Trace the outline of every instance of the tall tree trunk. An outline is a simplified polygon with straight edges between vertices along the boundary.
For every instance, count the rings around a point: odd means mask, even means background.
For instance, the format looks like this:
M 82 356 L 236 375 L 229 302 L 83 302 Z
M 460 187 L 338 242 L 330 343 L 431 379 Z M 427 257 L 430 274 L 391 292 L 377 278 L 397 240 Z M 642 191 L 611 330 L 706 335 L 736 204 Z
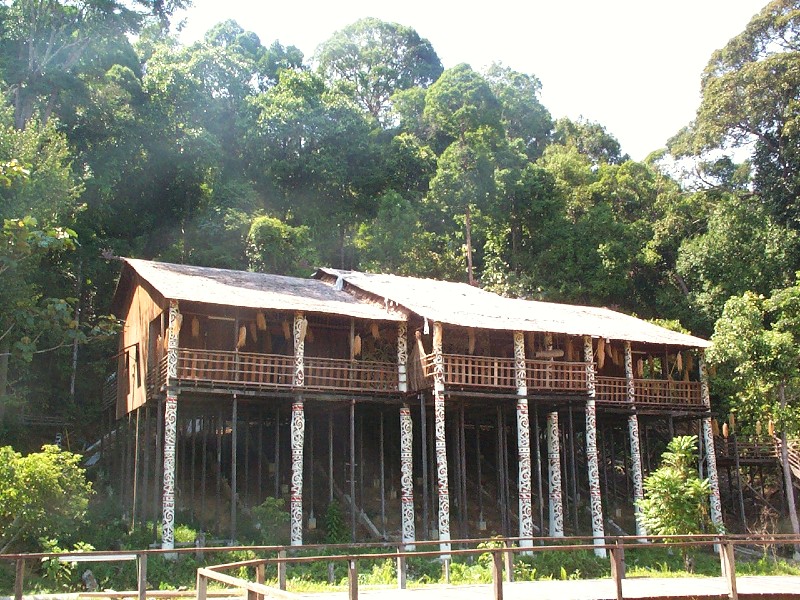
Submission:
M 792 527 L 792 531 L 795 536 L 800 536 L 800 522 L 798 521 L 792 477 L 793 477 L 788 458 L 788 443 L 785 426 L 781 426 L 781 461 L 784 477 L 784 483 L 787 499 L 787 507 Z M 785 382 L 781 382 L 779 389 L 779 395 L 781 409 L 782 413 L 786 406 L 785 387 Z M 794 549 L 794 560 L 800 560 L 800 544 L 795 544 Z
M 467 203 L 465 214 L 466 244 L 467 265 L 468 271 L 468 281 L 469 285 L 475 285 L 475 282 L 473 272 L 472 249 L 471 234 L 471 211 L 469 203 Z

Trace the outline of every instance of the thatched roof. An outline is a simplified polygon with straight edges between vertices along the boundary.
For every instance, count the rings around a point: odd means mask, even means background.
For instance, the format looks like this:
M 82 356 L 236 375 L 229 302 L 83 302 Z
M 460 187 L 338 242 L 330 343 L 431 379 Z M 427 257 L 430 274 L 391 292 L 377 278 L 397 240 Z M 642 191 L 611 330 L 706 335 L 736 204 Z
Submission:
M 702 348 L 709 346 L 709 342 L 697 337 L 676 332 L 610 309 L 505 298 L 466 284 L 384 274 L 373 274 L 325 268 L 317 271 L 314 276 L 321 277 L 325 274 L 342 280 L 347 284 L 389 302 L 394 303 L 430 320 L 452 325 L 494 330 L 513 330 L 582 335 L 625 341 L 672 346 Z
M 245 308 L 272 310 L 301 311 L 308 313 L 332 314 L 370 320 L 403 321 L 407 317 L 399 310 L 390 310 L 376 303 L 358 299 L 346 292 L 335 290 L 320 280 L 289 277 L 251 272 L 173 264 L 126 258 L 120 287 L 127 276 L 124 269 L 130 269 L 142 278 L 166 299 Z

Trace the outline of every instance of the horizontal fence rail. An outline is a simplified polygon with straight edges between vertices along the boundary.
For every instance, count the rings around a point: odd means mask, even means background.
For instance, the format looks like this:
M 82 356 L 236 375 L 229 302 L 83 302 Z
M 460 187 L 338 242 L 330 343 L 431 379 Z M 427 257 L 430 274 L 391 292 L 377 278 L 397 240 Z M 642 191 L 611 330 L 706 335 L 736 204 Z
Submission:
M 513 581 L 513 559 L 515 555 L 548 552 L 603 550 L 609 552 L 611 564 L 611 579 L 615 585 L 617 599 L 623 597 L 624 555 L 625 549 L 668 547 L 674 549 L 714 546 L 720 557 L 721 575 L 725 579 L 726 590 L 720 590 L 720 595 L 737 598 L 734 548 L 738 546 L 787 546 L 800 544 L 800 537 L 791 535 L 685 535 L 681 536 L 630 536 L 535 538 L 504 538 L 452 540 L 450 549 L 442 550 L 438 541 L 416 541 L 414 551 L 409 551 L 403 544 L 380 543 L 291 546 L 246 546 L 127 551 L 19 554 L 0 555 L 0 560 L 15 562 L 15 599 L 22 600 L 25 563 L 38 563 L 44 559 L 55 558 L 65 562 L 107 562 L 136 559 L 138 563 L 138 591 L 127 594 L 143 600 L 148 594 L 146 588 L 147 557 L 164 553 L 171 558 L 184 553 L 199 554 L 244 551 L 270 555 L 266 557 L 202 567 L 197 570 L 197 599 L 204 600 L 208 595 L 208 581 L 212 580 L 227 586 L 245 590 L 249 599 L 285 596 L 287 566 L 320 561 L 331 563 L 346 561 L 348 566 L 348 595 L 351 600 L 358 598 L 358 562 L 389 558 L 397 562 L 397 585 L 405 588 L 406 561 L 411 558 L 441 558 L 447 574 L 451 557 L 466 557 L 489 554 L 491 558 L 493 597 L 497 600 L 503 599 L 503 579 Z M 277 570 L 277 588 L 265 585 L 265 569 L 268 565 Z M 255 581 L 222 573 L 234 569 L 240 574 L 242 568 L 252 568 L 255 573 Z M 317 551 L 314 555 L 297 555 Z M 340 554 L 329 553 L 339 550 Z

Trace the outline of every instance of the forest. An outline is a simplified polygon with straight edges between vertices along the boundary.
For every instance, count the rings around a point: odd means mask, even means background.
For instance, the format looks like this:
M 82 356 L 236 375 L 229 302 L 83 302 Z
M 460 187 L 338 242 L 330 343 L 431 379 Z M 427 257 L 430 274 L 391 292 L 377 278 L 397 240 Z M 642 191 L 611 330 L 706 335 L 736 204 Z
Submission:
M 480 72 L 463 63 L 445 70 L 433 46 L 409 25 L 364 18 L 340 30 L 307 57 L 293 46 L 261 39 L 234 21 L 220 22 L 195 43 L 183 45 L 172 32 L 171 19 L 189 0 L 7 0 L 0 2 L 0 212 L 3 218 L 0 278 L 0 438 L 21 450 L 42 444 L 25 426 L 26 415 L 46 415 L 74 424 L 74 448 L 90 441 L 105 377 L 112 371 L 117 321 L 109 308 L 122 256 L 305 276 L 317 265 L 465 281 L 508 296 L 608 307 L 712 338 L 714 410 L 724 418 L 735 410 L 741 427 L 753 429 L 766 414 L 793 433 L 798 429 L 792 407 L 800 390 L 800 287 L 796 272 L 800 264 L 800 0 L 774 0 L 712 57 L 701 74 L 702 98 L 694 120 L 641 162 L 631 160 L 602 123 L 555 118 L 540 101 L 541 84 L 535 74 L 518 72 L 498 62 Z

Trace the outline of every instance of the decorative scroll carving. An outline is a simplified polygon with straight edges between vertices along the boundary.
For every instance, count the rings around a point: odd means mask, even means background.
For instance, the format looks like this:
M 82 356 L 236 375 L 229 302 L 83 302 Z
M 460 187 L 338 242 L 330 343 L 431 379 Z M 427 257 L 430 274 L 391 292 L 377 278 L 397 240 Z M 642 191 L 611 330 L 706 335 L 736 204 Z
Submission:
M 400 438 L 401 470 L 401 507 L 402 529 L 402 542 L 406 545 L 406 549 L 412 550 L 415 539 L 415 519 L 413 485 L 413 426 L 409 404 L 405 404 L 400 409 Z
M 168 385 L 174 384 L 175 379 L 177 378 L 178 365 L 179 334 L 182 317 L 179 311 L 179 303 L 175 300 L 170 300 L 168 319 L 167 344 L 167 371 Z
M 302 501 L 303 487 L 303 458 L 304 436 L 304 406 L 302 398 L 297 398 L 292 405 L 291 430 L 291 485 L 290 508 L 290 539 L 292 545 L 303 545 L 303 505 Z
M 640 510 L 638 502 L 644 498 L 642 461 L 640 445 L 638 416 L 635 412 L 628 417 L 628 424 L 630 445 L 634 501 L 634 512 L 637 516 L 636 523 L 637 535 L 647 535 L 646 528 L 638 517 Z M 626 391 L 627 401 L 635 408 L 635 382 L 631 346 L 630 342 L 624 342 L 624 360 L 626 379 Z
M 171 393 L 166 396 L 164 418 L 164 439 L 162 509 L 162 549 L 174 549 L 175 499 L 176 456 L 177 422 L 177 396 Z
M 589 395 L 586 406 L 586 449 L 589 485 L 590 505 L 592 521 L 592 532 L 596 539 L 594 541 L 595 545 L 603 545 L 604 530 L 600 484 L 599 465 L 597 446 L 596 412 L 595 399 L 595 377 L 592 338 L 584 335 L 584 354 L 587 367 L 587 386 Z M 606 553 L 604 549 L 599 548 L 594 550 L 597 556 L 605 557 Z
M 533 538 L 532 488 L 531 459 L 530 450 L 530 430 L 528 404 L 527 398 L 519 398 L 516 405 L 519 464 L 519 482 L 518 486 L 519 494 L 519 537 L 524 538 Z M 532 545 L 532 540 L 521 540 L 519 545 L 524 546 Z
M 527 395 L 526 359 L 525 354 L 524 333 L 520 331 L 515 331 L 513 335 L 514 347 L 515 371 L 515 375 L 517 394 L 523 396 Z
M 294 355 L 295 362 L 294 383 L 295 387 L 302 387 L 304 384 L 304 346 L 305 334 L 307 327 L 307 322 L 302 312 L 295 313 L 293 331 Z
M 398 324 L 397 341 L 397 354 L 398 376 L 398 389 L 402 394 L 408 390 L 407 377 L 408 348 L 407 331 L 407 322 L 401 322 Z
M 564 535 L 564 530 L 561 475 L 559 429 L 557 412 L 552 412 L 547 415 L 548 478 L 549 485 L 550 537 L 560 537 Z
M 706 455 L 707 471 L 711 489 L 710 499 L 711 519 L 714 526 L 720 531 L 724 530 L 724 524 L 720 496 L 719 483 L 711 419 L 709 415 L 702 421 L 704 448 Z M 704 406 L 710 411 L 710 395 L 707 368 L 703 351 L 700 351 L 699 368 L 701 388 L 701 398 Z

